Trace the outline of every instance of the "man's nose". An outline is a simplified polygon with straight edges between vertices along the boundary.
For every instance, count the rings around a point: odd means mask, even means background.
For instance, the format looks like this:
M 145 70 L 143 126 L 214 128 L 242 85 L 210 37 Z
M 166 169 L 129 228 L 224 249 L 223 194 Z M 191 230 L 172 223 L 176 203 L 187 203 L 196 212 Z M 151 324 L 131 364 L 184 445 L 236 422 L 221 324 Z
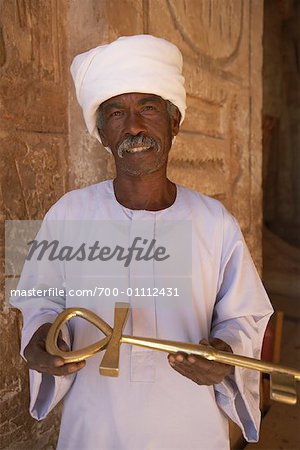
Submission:
M 127 133 L 133 135 L 137 135 L 142 132 L 146 132 L 146 127 L 143 119 L 140 114 L 139 114 L 135 112 L 129 112 L 126 117 L 126 121 L 125 125 Z

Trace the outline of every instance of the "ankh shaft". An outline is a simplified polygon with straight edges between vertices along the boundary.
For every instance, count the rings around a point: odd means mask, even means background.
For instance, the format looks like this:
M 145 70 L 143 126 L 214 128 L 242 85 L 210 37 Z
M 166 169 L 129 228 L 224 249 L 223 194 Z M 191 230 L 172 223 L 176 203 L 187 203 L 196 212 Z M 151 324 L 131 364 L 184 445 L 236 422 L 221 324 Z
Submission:
M 173 341 L 139 337 L 129 336 L 122 336 L 121 343 L 140 346 L 171 353 L 180 352 L 197 355 L 209 360 L 225 364 L 232 365 L 255 370 L 262 372 L 271 374 L 274 373 L 281 373 L 293 376 L 298 381 L 300 381 L 300 370 L 298 370 L 252 358 L 234 354 L 218 350 L 210 346 Z

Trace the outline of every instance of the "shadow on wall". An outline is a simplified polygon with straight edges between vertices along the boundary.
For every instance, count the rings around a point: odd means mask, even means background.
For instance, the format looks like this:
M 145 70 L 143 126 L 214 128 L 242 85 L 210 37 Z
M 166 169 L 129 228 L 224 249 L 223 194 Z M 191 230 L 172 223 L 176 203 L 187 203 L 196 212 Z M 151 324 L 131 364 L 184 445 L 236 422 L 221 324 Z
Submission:
M 263 181 L 264 203 L 264 222 L 270 230 L 291 244 L 300 248 L 300 106 L 300 0 L 279 0 L 275 3 L 271 0 L 265 0 L 264 25 L 263 96 Z

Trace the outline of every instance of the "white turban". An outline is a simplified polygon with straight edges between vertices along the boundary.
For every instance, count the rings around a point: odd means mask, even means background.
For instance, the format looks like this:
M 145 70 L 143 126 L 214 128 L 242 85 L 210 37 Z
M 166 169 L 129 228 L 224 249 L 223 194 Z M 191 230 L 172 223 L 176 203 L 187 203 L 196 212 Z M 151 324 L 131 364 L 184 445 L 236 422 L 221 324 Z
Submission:
M 157 95 L 177 106 L 181 114 L 181 124 L 184 118 L 186 106 L 186 95 L 182 73 L 182 55 L 178 48 L 173 44 L 163 39 L 148 35 L 123 36 L 109 44 L 100 46 L 78 55 L 74 59 L 71 66 L 71 73 L 75 84 L 77 99 L 82 108 L 85 121 L 89 133 L 101 142 L 96 123 L 96 111 L 100 104 L 113 97 L 121 94 L 134 92 L 139 93 L 148 93 Z

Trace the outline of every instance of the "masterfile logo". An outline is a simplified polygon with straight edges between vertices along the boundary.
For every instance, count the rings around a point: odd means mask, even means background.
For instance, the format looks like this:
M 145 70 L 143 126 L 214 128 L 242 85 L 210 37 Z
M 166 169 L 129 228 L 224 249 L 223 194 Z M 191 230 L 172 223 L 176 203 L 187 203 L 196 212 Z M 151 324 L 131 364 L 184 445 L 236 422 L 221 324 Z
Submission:
M 39 261 L 43 258 L 48 258 L 50 262 L 56 260 L 65 261 L 70 261 L 74 260 L 81 261 L 94 261 L 99 260 L 104 261 L 108 261 L 113 259 L 124 262 L 124 267 L 128 267 L 133 258 L 137 261 L 149 261 L 153 259 L 158 262 L 163 261 L 170 257 L 164 246 L 157 246 L 156 239 L 147 240 L 140 237 L 135 237 L 131 245 L 127 248 L 117 244 L 113 249 L 105 244 L 101 246 L 100 241 L 96 241 L 91 245 L 87 245 L 84 241 L 76 248 L 66 245 L 61 245 L 58 240 L 49 241 L 45 240 L 40 241 L 36 240 L 28 242 L 31 246 L 26 257 L 28 261 L 36 254 Z

